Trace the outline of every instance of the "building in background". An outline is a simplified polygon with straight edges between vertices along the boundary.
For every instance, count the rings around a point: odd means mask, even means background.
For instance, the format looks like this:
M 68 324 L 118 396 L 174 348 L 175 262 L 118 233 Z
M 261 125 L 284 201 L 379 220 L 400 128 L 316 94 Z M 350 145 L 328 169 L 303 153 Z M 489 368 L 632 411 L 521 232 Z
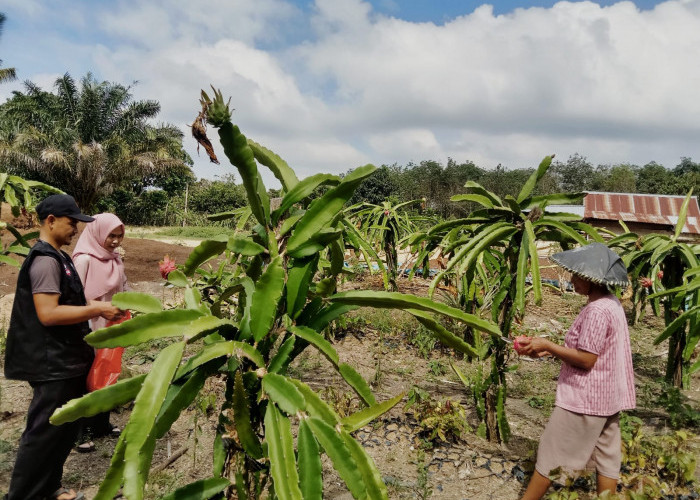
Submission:
M 623 221 L 630 231 L 642 235 L 649 233 L 653 233 L 673 235 L 685 196 L 623 193 L 595 192 L 587 192 L 582 205 L 552 205 L 547 207 L 547 211 L 570 213 L 581 216 L 583 221 L 590 224 L 598 229 L 602 229 L 603 237 L 607 231 L 617 235 L 625 232 L 619 222 Z M 700 208 L 696 197 L 692 197 L 688 206 L 685 223 L 680 237 L 681 241 L 696 243 L 700 243 Z

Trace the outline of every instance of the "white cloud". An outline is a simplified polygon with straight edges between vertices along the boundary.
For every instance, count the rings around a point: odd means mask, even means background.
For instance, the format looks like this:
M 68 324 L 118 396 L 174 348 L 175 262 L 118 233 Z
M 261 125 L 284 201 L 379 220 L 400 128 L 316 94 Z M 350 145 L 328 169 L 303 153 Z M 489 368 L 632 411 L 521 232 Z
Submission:
M 299 9 L 282 0 L 214 0 L 205 2 L 189 0 L 154 0 L 147 3 L 130 0 L 121 0 L 108 9 L 108 15 L 101 16 L 99 20 L 106 33 L 138 45 L 151 48 L 170 44 L 171 40 L 186 39 L 211 42 L 221 39 L 235 39 L 248 43 L 259 41 L 273 41 L 279 38 L 278 32 L 283 32 L 284 23 L 293 22 L 300 16 Z
M 642 12 L 629 1 L 603 8 L 592 2 L 559 2 L 551 8 L 527 8 L 496 16 L 487 4 L 441 25 L 408 22 L 374 13 L 369 3 L 358 0 L 316 0 L 310 19 L 304 19 L 300 10 L 281 0 L 207 2 L 158 0 L 147 3 L 123 0 L 101 9 L 94 3 L 58 4 L 86 12 L 71 19 L 71 27 L 85 24 L 94 35 L 82 41 L 73 35 L 57 56 L 38 37 L 33 52 L 64 60 L 72 49 L 78 61 L 104 79 L 126 83 L 139 79 L 134 96 L 159 100 L 163 108 L 159 118 L 187 129 L 198 110 L 199 90 L 212 83 L 232 98 L 235 119 L 245 134 L 273 149 L 303 174 L 321 170 L 341 172 L 367 162 L 376 164 L 452 158 L 490 167 L 500 163 L 510 167 L 535 166 L 544 155 L 554 152 L 564 159 L 577 151 L 595 163 L 658 161 L 672 168 L 682 155 L 700 159 L 700 86 L 700 1 L 670 0 Z M 202 157 L 197 163 L 197 174 L 210 176 L 228 167 L 210 167 Z M 11 0 L 16 9 L 42 9 L 38 2 Z M 56 40 L 60 34 L 46 32 L 46 40 Z M 186 146 L 195 157 L 194 142 L 188 139 Z M 304 25 L 314 30 L 299 36 Z M 74 77 L 84 74 L 70 66 Z M 23 68 L 4 57 L 6 64 Z M 0 39 L 2 50 L 9 34 Z M 37 68 L 36 75 L 51 72 Z
M 13 11 L 25 14 L 26 15 L 41 15 L 45 8 L 45 6 L 38 0 L 4 0 L 2 5 L 3 13 L 9 11 Z
M 697 87 L 685 82 L 700 78 L 700 66 L 691 63 L 700 53 L 700 15 L 677 2 L 669 2 L 650 12 L 639 12 L 630 1 L 603 8 L 589 2 L 576 3 L 560 2 L 551 9 L 520 9 L 507 16 L 493 16 L 491 8 L 486 6 L 443 26 L 410 23 L 383 18 L 374 23 L 364 18 L 365 38 L 356 40 L 357 27 L 347 31 L 337 31 L 300 50 L 308 67 L 322 78 L 337 82 L 336 97 L 342 101 L 350 100 L 356 113 L 382 123 L 396 115 L 396 122 L 418 126 L 426 122 L 451 123 L 454 127 L 544 131 L 557 124 L 575 120 L 585 123 L 615 123 L 637 127 L 650 125 L 699 127 L 694 117 L 700 109 Z
M 411 159 L 419 161 L 428 158 L 436 158 L 442 154 L 442 148 L 434 133 L 429 129 L 412 128 L 398 131 L 391 131 L 383 133 L 371 134 L 368 139 L 369 145 L 379 158 L 385 159 L 384 163 L 389 162 L 394 158 L 405 155 L 408 150 L 414 155 Z

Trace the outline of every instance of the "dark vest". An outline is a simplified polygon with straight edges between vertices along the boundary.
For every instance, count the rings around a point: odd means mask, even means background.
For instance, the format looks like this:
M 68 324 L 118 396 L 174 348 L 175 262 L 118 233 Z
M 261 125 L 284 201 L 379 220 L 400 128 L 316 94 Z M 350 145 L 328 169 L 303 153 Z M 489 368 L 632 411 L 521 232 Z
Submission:
M 50 256 L 58 261 L 61 268 L 59 305 L 70 305 L 83 306 L 87 304 L 84 294 L 83 285 L 70 257 L 64 252 L 60 252 L 46 242 L 39 240 L 31 249 L 20 269 L 7 338 L 5 361 L 5 374 L 7 378 L 31 381 L 58 380 L 86 375 L 94 359 L 94 350 L 82 338 L 91 331 L 87 321 L 69 325 L 45 326 L 39 321 L 34 304 L 29 271 L 32 262 L 38 256 Z

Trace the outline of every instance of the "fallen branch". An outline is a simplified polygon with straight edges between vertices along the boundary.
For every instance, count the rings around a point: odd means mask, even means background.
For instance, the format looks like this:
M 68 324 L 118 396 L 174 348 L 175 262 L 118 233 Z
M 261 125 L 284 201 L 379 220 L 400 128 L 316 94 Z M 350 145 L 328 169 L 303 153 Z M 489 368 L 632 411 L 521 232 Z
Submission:
M 490 472 L 490 473 L 483 475 L 479 476 L 465 477 L 464 480 L 476 480 L 485 478 L 498 475 L 499 473 L 494 472 Z
M 174 462 L 188 451 L 188 447 L 186 446 L 179 450 L 174 453 L 168 458 L 163 462 L 151 468 L 150 475 L 155 473 L 160 472 L 166 468 Z

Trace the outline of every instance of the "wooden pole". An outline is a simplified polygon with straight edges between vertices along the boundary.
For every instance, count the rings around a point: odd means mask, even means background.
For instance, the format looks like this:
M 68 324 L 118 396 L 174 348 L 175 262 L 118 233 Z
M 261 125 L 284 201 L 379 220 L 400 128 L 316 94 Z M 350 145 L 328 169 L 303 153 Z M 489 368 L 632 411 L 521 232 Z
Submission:
M 189 183 L 187 183 L 186 186 L 185 197 L 184 212 L 183 216 L 182 227 L 185 227 L 186 223 L 187 212 L 188 206 L 188 199 Z

